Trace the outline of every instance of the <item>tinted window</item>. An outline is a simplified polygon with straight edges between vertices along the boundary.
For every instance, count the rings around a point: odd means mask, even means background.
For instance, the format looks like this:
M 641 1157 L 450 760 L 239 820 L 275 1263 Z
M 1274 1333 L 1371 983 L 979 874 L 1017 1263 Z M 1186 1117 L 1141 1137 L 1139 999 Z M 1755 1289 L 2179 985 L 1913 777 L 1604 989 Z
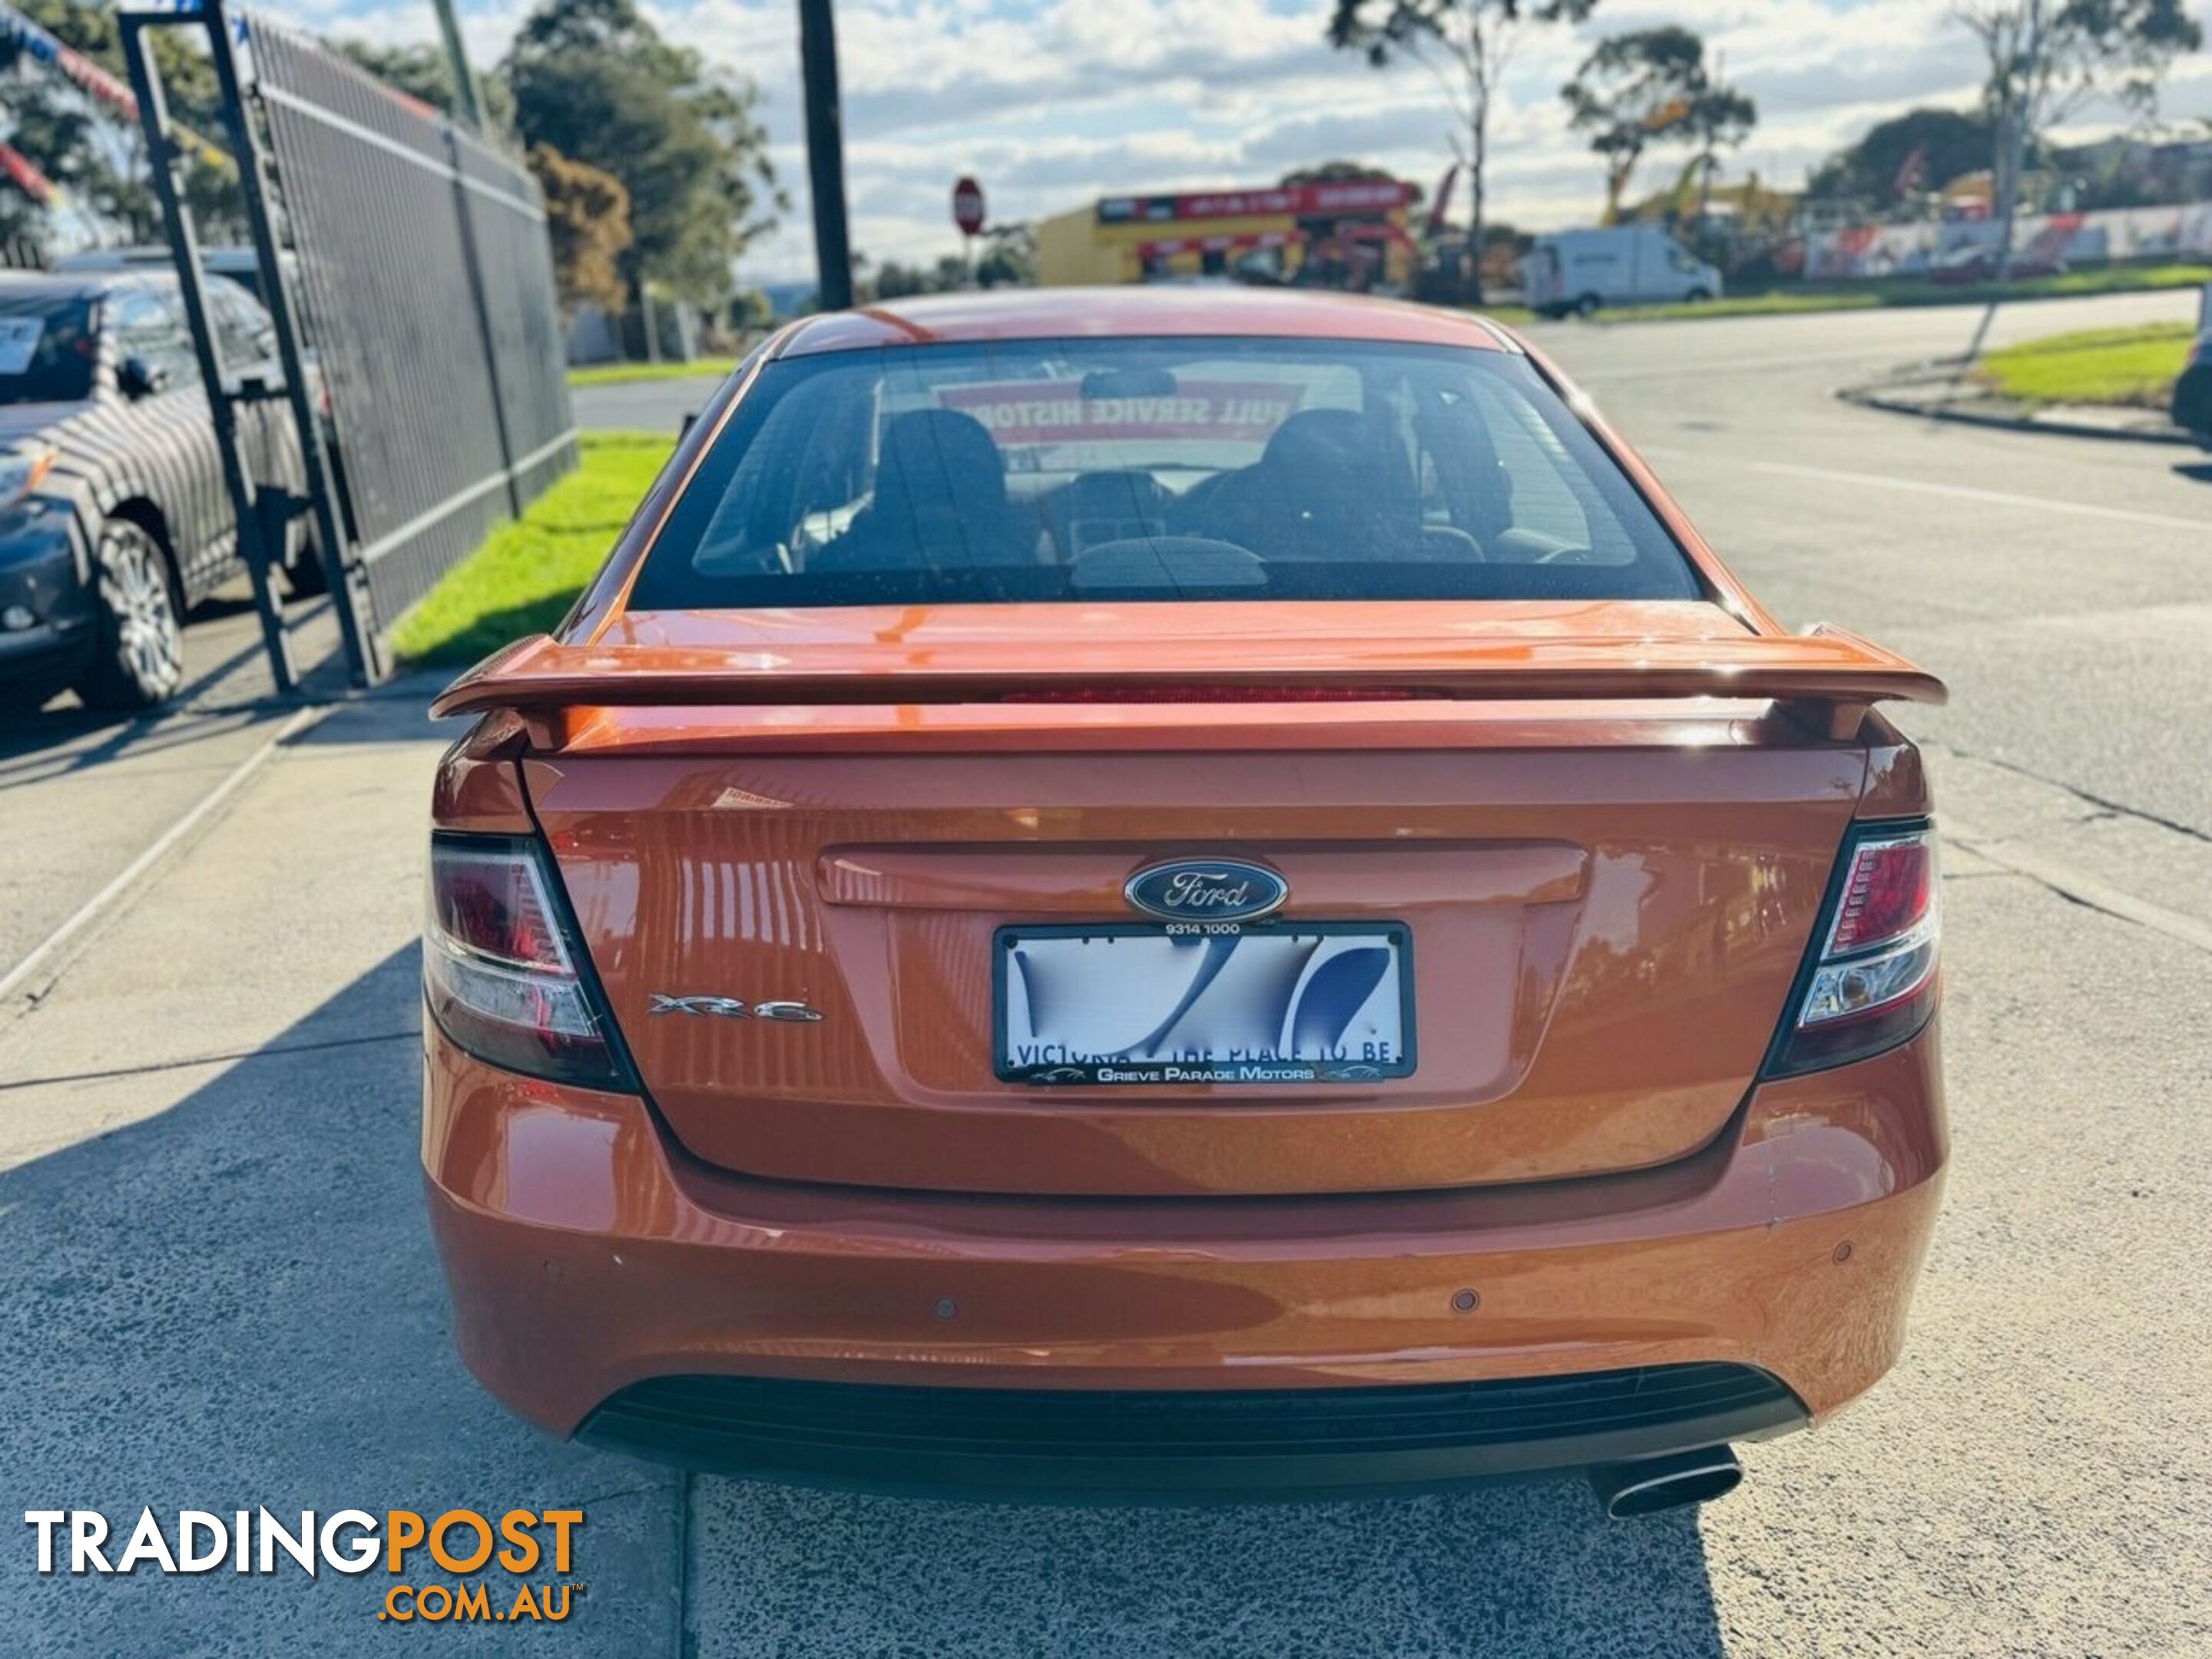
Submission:
M 76 401 L 91 396 L 96 351 L 90 302 L 83 300 L 58 301 L 52 297 L 0 296 L 0 404 Z
M 680 501 L 641 571 L 630 603 L 640 609 L 1087 599 L 1695 598 L 1700 590 L 1682 554 L 1612 460 L 1524 359 L 1504 352 L 1242 338 L 1006 343 L 836 353 L 769 363 Z

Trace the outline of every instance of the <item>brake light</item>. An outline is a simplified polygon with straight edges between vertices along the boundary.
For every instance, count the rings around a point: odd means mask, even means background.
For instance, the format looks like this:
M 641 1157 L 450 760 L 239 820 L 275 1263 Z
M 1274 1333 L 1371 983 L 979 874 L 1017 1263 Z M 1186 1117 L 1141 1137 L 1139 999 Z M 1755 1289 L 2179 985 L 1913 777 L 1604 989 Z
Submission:
M 432 838 L 428 915 L 424 937 L 424 988 L 431 1015 L 454 1043 L 494 1065 L 547 1079 L 631 1091 L 637 1087 L 611 1039 L 612 1026 L 584 977 L 538 844 L 526 838 L 439 834 Z
M 1395 689 L 1364 687 L 1199 685 L 1109 688 L 1048 688 L 1006 694 L 1002 702 L 1033 704 L 1283 703 L 1308 703 L 1396 701 L 1438 696 L 1437 693 Z
M 1792 1075 L 1862 1060 L 1910 1039 L 1925 1024 L 1936 1004 L 1940 921 L 1935 833 L 1927 827 L 1874 826 L 1861 831 L 1845 848 L 1846 870 L 1816 945 L 1818 954 L 1766 1068 L 1767 1075 Z

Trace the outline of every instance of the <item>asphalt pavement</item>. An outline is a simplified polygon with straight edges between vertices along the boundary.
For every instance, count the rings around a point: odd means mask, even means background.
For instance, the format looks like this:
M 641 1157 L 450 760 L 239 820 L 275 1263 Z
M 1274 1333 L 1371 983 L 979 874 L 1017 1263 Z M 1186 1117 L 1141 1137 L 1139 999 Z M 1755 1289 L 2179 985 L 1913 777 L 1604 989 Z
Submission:
M 1832 1427 L 1745 1450 L 1746 1486 L 1706 1510 L 1613 1525 L 1570 1480 L 1382 1504 L 1127 1510 L 921 1504 L 797 1492 L 670 1472 L 545 1441 L 485 1401 L 452 1358 L 414 1172 L 418 1018 L 412 965 L 427 782 L 446 732 L 421 719 L 421 685 L 301 714 L 245 690 L 155 721 L 102 724 L 60 714 L 1 747 L 0 975 L 60 928 L 66 936 L 0 1003 L 0 1492 L 9 1508 L 204 1509 L 584 1505 L 586 1597 L 559 1632 L 477 1626 L 440 1639 L 602 1654 L 1078 1656 L 2187 1656 L 2212 1653 L 2212 1303 L 2202 1263 L 2212 1200 L 2212 465 L 2172 448 L 1930 425 L 1838 404 L 1838 384 L 1962 343 L 1973 315 L 1952 309 L 1535 330 L 1661 471 L 1709 536 L 1780 615 L 1859 628 L 1946 675 L 1952 706 L 1903 715 L 1936 767 L 1946 841 L 1947 1048 L 1955 1150 L 1945 1211 L 1900 1367 Z M 28 1528 L 0 1553 L 0 1618 L 18 1652 L 368 1651 L 399 1637 L 375 1619 L 381 1579 L 37 1577 Z M 1999 337 L 2189 314 L 2186 295 L 2012 307 Z M 672 427 L 704 388 L 664 386 L 580 396 L 585 419 Z
M 717 382 L 704 377 L 695 379 L 622 382 L 580 387 L 572 393 L 572 402 L 578 422 L 587 428 L 660 430 L 676 436 L 685 416 L 697 413 Z

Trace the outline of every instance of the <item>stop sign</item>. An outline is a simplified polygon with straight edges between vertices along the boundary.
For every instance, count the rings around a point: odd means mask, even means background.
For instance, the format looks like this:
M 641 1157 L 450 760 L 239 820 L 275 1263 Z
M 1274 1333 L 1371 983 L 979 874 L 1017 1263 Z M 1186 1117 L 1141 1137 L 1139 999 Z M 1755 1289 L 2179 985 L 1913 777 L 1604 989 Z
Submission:
M 979 233 L 984 226 L 986 216 L 985 199 L 981 186 L 973 177 L 963 176 L 957 181 L 952 191 L 952 213 L 955 222 L 963 234 L 972 236 Z

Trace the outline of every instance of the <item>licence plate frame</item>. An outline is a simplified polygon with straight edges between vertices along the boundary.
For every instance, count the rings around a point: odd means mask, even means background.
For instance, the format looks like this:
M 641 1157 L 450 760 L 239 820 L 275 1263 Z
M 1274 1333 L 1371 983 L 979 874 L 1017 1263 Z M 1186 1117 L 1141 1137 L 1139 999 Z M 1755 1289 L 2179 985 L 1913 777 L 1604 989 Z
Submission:
M 1068 924 L 1006 924 L 994 930 L 992 951 L 991 1055 L 994 1076 L 1001 1082 L 1040 1087 L 1161 1085 L 1200 1087 L 1224 1085 L 1297 1087 L 1389 1081 L 1412 1076 L 1418 1066 L 1418 1052 L 1412 929 L 1401 921 L 1317 921 L 1273 918 L 1260 923 L 1103 922 Z M 1388 945 L 1391 954 L 1388 971 L 1395 974 L 1396 1058 L 1376 1058 L 1367 1053 L 1331 1055 L 1184 1059 L 1084 1057 L 1022 1061 L 1012 1054 L 1010 1042 L 1011 982 L 1018 947 L 1028 942 L 1072 939 L 1104 941 L 1123 939 L 1189 940 L 1194 946 L 1208 940 L 1269 940 L 1276 949 L 1286 942 L 1370 939 Z M 1359 1008 L 1388 1006 L 1389 987 L 1379 983 Z

